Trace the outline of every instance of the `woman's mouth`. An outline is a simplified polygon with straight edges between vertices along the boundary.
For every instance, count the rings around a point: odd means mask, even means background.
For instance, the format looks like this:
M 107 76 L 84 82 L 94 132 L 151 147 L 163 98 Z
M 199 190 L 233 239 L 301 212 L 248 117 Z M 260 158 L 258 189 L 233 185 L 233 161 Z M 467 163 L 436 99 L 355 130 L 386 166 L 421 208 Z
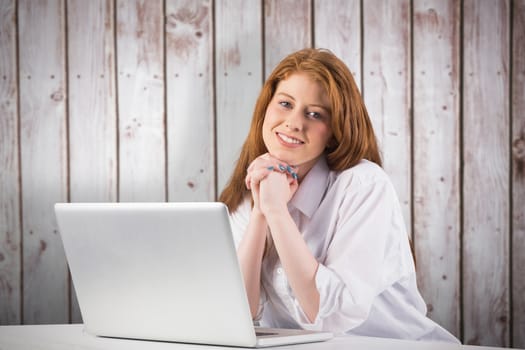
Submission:
M 289 136 L 281 133 L 280 132 L 276 132 L 277 137 L 282 141 L 287 144 L 291 144 L 295 145 L 304 144 L 304 142 L 300 140 Z

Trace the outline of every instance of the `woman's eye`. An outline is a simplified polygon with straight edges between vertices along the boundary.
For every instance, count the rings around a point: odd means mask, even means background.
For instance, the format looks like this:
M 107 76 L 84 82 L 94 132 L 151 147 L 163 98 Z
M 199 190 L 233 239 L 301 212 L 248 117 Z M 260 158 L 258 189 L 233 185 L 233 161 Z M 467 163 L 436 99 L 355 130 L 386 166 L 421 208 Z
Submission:
M 320 113 L 316 112 L 308 112 L 306 113 L 309 118 L 314 119 L 321 119 L 322 117 Z
M 280 101 L 279 104 L 283 107 L 287 108 L 291 108 L 291 103 L 290 103 L 287 101 Z

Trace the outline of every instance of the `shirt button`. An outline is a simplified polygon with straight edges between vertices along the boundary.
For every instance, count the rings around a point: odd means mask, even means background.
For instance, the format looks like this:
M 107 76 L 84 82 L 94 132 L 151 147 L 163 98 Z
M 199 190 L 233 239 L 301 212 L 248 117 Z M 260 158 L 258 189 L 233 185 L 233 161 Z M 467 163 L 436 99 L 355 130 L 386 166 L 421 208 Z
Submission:
M 277 268 L 277 272 L 280 276 L 283 272 L 283 269 L 281 268 Z

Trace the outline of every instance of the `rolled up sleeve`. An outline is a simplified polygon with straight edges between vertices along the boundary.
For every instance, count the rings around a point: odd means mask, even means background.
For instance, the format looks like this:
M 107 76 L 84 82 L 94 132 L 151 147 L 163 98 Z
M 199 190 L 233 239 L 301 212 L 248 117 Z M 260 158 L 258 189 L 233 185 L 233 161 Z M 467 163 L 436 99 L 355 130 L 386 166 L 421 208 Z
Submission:
M 365 185 L 353 186 L 358 190 L 346 189 L 337 212 L 337 218 L 324 263 L 320 263 L 315 279 L 320 296 L 319 312 L 314 322 L 310 322 L 303 312 L 298 302 L 290 303 L 294 310 L 289 310 L 301 327 L 314 330 L 327 330 L 337 333 L 344 333 L 358 326 L 367 319 L 376 296 L 397 280 L 403 274 L 399 258 L 399 247 L 403 237 L 408 240 L 397 197 L 391 184 L 386 178 Z

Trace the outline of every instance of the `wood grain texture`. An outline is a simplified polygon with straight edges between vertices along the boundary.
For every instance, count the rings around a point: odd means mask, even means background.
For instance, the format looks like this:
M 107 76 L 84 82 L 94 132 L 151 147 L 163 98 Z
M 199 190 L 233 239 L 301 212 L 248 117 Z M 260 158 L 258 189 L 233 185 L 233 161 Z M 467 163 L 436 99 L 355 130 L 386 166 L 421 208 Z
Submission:
M 21 310 L 21 251 L 20 203 L 19 168 L 18 110 L 17 105 L 18 91 L 17 87 L 16 36 L 16 2 L 12 0 L 0 0 L 0 7 L 0 143 L 0 324 L 20 324 L 22 319 Z
M 386 169 L 397 188 L 408 227 L 414 227 L 419 287 L 429 306 L 429 316 L 456 334 L 463 333 L 465 343 L 525 347 L 525 277 L 521 270 L 525 262 L 525 156 L 525 43 L 525 0 L 417 0 L 283 0 L 116 0 L 0 0 L 0 323 L 60 323 L 80 320 L 74 294 L 68 299 L 68 273 L 51 206 L 57 201 L 145 201 L 214 200 L 230 175 L 247 132 L 263 79 L 284 55 L 305 46 L 328 47 L 348 64 L 361 88 L 382 147 Z
M 418 277 L 418 285 L 427 304 L 428 316 L 459 337 L 460 333 L 460 170 L 459 88 L 460 80 L 459 42 L 460 36 L 460 4 L 456 1 L 427 0 L 415 2 L 413 10 L 413 42 L 414 58 L 413 66 L 414 78 L 413 102 L 414 110 L 413 118 L 414 136 L 413 143 L 414 239 Z
M 512 241 L 512 276 L 513 280 L 512 293 L 512 328 L 513 332 L 512 346 L 518 348 L 525 348 L 525 274 L 523 270 L 525 263 L 525 0 L 514 0 L 511 13 L 513 17 L 512 50 L 512 143 Z
M 509 133 L 509 1 L 481 1 L 465 0 L 464 7 L 463 127 L 464 153 L 463 196 L 464 209 L 463 216 L 463 277 L 464 343 L 469 344 L 479 344 L 501 346 L 509 346 L 509 218 L 509 170 L 510 166 Z
M 358 87 L 361 88 L 362 69 L 361 64 L 362 57 L 361 44 L 361 0 L 324 0 L 324 1 L 314 1 L 314 36 L 313 40 L 315 47 L 328 49 L 341 59 L 349 68 Z
M 215 199 L 215 164 L 213 86 L 213 54 L 212 50 L 213 38 L 212 8 L 209 0 L 168 0 L 166 4 L 166 21 L 167 117 L 168 161 L 168 201 L 211 201 Z
M 385 1 L 379 0 L 370 0 L 363 3 L 364 58 L 363 69 L 363 95 L 382 151 L 383 167 L 390 176 L 398 195 L 407 228 L 410 233 L 411 225 L 411 127 L 410 122 L 411 118 L 410 103 L 411 105 L 410 86 L 411 76 L 410 67 L 411 63 L 410 48 L 410 2 L 406 0 Z
M 67 8 L 68 34 L 68 53 L 69 119 L 70 197 L 71 202 L 114 202 L 117 198 L 117 128 L 115 78 L 114 31 L 114 15 L 113 2 L 102 0 L 91 1 L 69 0 Z M 81 322 L 81 317 L 75 292 L 72 288 L 71 316 L 73 322 Z
M 264 76 L 268 77 L 277 64 L 287 55 L 300 49 L 312 46 L 311 12 L 311 2 L 302 0 L 264 0 L 264 36 L 265 72 Z
M 216 125 L 218 182 L 217 193 L 219 195 L 230 177 L 235 163 L 239 155 L 241 147 L 248 133 L 253 111 L 262 83 L 263 60 L 262 49 L 262 9 L 259 2 L 251 2 L 239 0 L 217 0 L 215 4 L 216 32 L 216 91 Z
M 117 50 L 118 84 L 119 142 L 119 201 L 166 201 L 165 178 L 166 169 L 165 158 L 165 119 L 164 96 L 165 92 L 164 75 L 164 23 L 163 2 L 159 0 L 117 0 Z
M 36 2 L 29 0 L 22 0 L 18 2 L 19 34 L 19 46 L 21 157 L 23 248 L 23 322 L 28 324 L 39 323 L 64 323 L 69 321 L 69 286 L 67 265 L 53 210 L 54 203 L 67 201 L 67 158 L 65 44 L 65 20 L 64 2 L 60 0 Z

